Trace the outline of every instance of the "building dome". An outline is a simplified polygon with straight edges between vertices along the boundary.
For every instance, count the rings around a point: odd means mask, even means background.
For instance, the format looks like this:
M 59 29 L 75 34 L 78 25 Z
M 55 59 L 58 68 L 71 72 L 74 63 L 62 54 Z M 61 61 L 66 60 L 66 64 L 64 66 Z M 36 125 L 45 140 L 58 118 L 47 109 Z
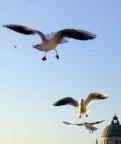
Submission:
M 102 137 L 108 137 L 117 136 L 121 137 L 121 126 L 118 120 L 118 117 L 115 115 L 113 118 L 113 119 L 110 125 L 109 125 L 104 129 L 102 133 Z

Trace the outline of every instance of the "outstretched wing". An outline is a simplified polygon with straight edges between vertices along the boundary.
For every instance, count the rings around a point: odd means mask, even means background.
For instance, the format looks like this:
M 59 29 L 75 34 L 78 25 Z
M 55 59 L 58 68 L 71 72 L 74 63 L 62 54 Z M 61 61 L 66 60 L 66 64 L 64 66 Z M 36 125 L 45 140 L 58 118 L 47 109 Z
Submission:
M 53 40 L 57 42 L 58 44 L 60 42 L 63 37 L 65 37 L 81 40 L 86 40 L 93 39 L 97 36 L 96 35 L 90 32 L 84 30 L 72 29 L 66 29 L 58 31 L 54 37 L 53 36 Z
M 45 36 L 48 41 L 49 41 L 54 37 L 57 32 L 51 32 L 50 34 L 46 34 Z M 68 41 L 67 37 L 63 37 L 60 41 L 59 44 L 67 43 Z
M 93 125 L 95 124 L 98 124 L 108 119 L 106 118 L 104 119 L 93 122 L 89 123 Z
M 71 106 L 77 107 L 78 106 L 78 102 L 71 97 L 65 97 L 67 98 L 63 98 L 55 102 L 53 105 L 56 106 L 69 105 L 73 105 Z
M 47 41 L 45 35 L 41 32 L 37 30 L 32 29 L 26 26 L 24 26 L 13 24 L 6 24 L 8 25 L 3 25 L 3 27 L 5 27 L 20 33 L 22 34 L 31 35 L 37 34 L 41 37 L 42 41 Z
M 73 123 L 69 123 L 69 122 L 64 121 L 61 123 L 63 123 L 67 125 L 72 125 L 83 126 L 85 124 L 81 123 L 77 124 Z
M 94 100 L 98 100 L 105 99 L 109 96 L 106 94 L 99 93 L 97 92 L 93 92 L 95 93 L 90 93 L 86 100 L 85 101 L 85 105 L 87 106 Z

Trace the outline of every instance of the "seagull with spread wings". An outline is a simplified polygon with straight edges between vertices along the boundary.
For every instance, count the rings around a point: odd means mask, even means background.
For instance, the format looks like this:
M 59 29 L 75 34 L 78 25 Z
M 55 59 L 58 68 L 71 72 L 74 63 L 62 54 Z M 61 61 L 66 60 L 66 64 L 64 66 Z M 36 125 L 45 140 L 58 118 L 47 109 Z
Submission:
M 56 106 L 71 105 L 77 108 L 77 110 L 76 114 L 80 117 L 85 116 L 87 117 L 89 112 L 88 108 L 87 110 L 87 105 L 88 107 L 90 103 L 91 104 L 94 100 L 98 100 L 105 99 L 109 96 L 106 94 L 99 93 L 97 92 L 93 92 L 95 93 L 90 93 L 86 99 L 85 100 L 83 99 L 79 99 L 81 100 L 77 101 L 71 97 L 66 97 L 59 100 L 54 103 L 53 105 Z
M 41 32 L 37 30 L 30 28 L 26 26 L 19 25 L 13 24 L 6 24 L 8 25 L 3 25 L 3 27 L 5 27 L 20 33 L 22 34 L 29 35 L 33 35 L 38 34 L 40 37 L 42 41 L 42 43 L 40 44 L 33 45 L 33 48 L 35 48 L 41 51 L 45 51 L 45 54 L 43 58 L 42 59 L 43 61 L 47 60 L 46 55 L 47 52 L 51 50 L 55 50 L 56 54 L 56 58 L 59 59 L 59 56 L 57 52 L 56 48 L 59 43 L 64 43 L 68 41 L 63 41 L 64 38 L 71 38 L 79 40 L 86 40 L 93 39 L 97 36 L 96 35 L 90 32 L 84 30 L 74 29 L 64 29 L 57 32 L 52 35 L 51 37 L 47 38 L 48 34 L 47 36 L 45 35 Z
M 71 123 L 64 121 L 62 122 L 67 125 L 71 125 L 84 126 L 88 129 L 90 133 L 94 133 L 92 132 L 96 130 L 99 128 L 93 127 L 93 125 L 98 124 L 106 120 L 107 118 L 104 119 L 92 122 L 78 123 L 74 124 L 76 123 Z

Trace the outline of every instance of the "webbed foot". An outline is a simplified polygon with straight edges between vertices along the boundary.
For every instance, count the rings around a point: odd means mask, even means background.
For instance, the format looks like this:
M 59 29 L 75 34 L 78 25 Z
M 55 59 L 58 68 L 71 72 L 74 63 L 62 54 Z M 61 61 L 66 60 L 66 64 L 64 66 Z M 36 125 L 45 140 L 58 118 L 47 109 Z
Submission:
M 86 116 L 87 117 L 88 117 L 87 113 Z
M 58 60 L 59 59 L 59 55 L 58 54 L 55 56 Z
M 42 59 L 44 61 L 48 60 L 47 59 L 45 55 Z

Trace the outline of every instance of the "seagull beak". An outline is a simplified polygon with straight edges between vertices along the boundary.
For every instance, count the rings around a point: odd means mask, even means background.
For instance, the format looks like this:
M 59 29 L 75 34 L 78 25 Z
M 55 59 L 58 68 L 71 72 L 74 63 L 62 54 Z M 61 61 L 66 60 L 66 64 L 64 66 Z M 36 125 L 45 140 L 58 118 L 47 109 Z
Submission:
M 33 45 L 33 48 L 36 48 L 36 45 Z

